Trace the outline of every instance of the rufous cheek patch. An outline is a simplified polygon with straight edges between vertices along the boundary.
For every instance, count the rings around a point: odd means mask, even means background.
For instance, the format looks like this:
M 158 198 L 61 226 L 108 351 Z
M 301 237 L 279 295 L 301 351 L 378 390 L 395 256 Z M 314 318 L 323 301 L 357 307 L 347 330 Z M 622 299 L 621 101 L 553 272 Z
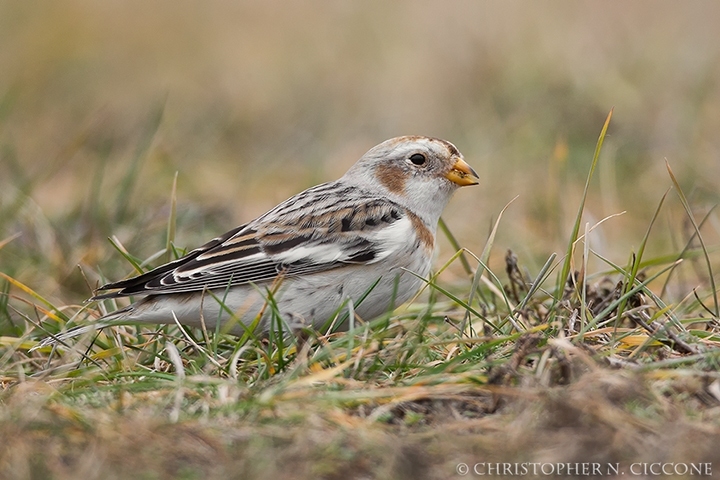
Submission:
M 401 169 L 392 165 L 382 164 L 377 166 L 375 172 L 377 178 L 381 184 L 391 192 L 400 195 L 405 194 L 405 185 L 407 180 L 408 174 Z

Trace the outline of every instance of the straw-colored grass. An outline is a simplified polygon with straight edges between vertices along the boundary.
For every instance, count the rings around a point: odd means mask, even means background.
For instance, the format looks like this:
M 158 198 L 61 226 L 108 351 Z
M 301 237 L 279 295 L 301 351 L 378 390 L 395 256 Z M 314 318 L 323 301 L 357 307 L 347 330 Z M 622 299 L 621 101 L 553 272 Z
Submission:
M 219 5 L 207 9 L 146 7 L 145 16 L 121 5 L 69 2 L 63 6 L 3 5 L 0 13 L 0 151 L 0 478 L 449 478 L 510 475 L 490 468 L 555 468 L 575 464 L 601 469 L 602 476 L 631 477 L 653 463 L 701 469 L 720 467 L 716 444 L 720 438 L 720 332 L 717 285 L 719 231 L 716 209 L 720 179 L 718 38 L 715 6 L 690 2 L 695 8 L 658 4 L 464 4 L 368 3 L 363 6 Z M 83 303 L 98 284 L 153 267 L 250 218 L 305 187 L 337 177 L 367 148 L 391 136 L 408 133 L 431 134 L 453 140 L 484 179 L 479 188 L 461 190 L 445 212 L 433 275 L 418 298 L 378 319 L 356 322 L 350 332 L 308 331 L 262 338 L 167 326 L 117 326 L 37 350 L 40 340 L 117 308 L 113 301 Z M 561 477 L 586 476 L 555 471 Z

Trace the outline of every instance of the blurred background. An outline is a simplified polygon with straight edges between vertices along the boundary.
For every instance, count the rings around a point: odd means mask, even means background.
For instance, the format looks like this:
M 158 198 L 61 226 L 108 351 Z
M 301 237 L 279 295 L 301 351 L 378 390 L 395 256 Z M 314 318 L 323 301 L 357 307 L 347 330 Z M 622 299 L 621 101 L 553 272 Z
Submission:
M 720 3 L 652 1 L 528 1 L 200 2 L 2 2 L 0 14 L 0 243 L 14 237 L 0 250 L 0 269 L 49 297 L 66 303 L 82 301 L 91 292 L 76 265 L 84 265 L 90 285 L 102 274 L 117 280 L 132 270 L 106 239 L 114 234 L 132 254 L 145 259 L 165 246 L 173 180 L 177 171 L 177 246 L 191 248 L 252 218 L 304 188 L 339 177 L 364 152 L 387 138 L 408 134 L 436 135 L 455 143 L 482 178 L 481 186 L 459 190 L 443 217 L 462 244 L 479 255 L 501 208 L 518 195 L 501 221 L 490 264 L 502 271 L 504 252 L 511 248 L 534 275 L 551 253 L 565 250 L 600 129 L 611 108 L 616 108 L 586 206 L 585 221 L 594 224 L 607 216 L 626 211 L 594 230 L 590 247 L 621 265 L 639 245 L 664 192 L 672 185 L 664 162 L 671 164 L 699 222 L 719 200 L 720 180 Z M 648 256 L 680 252 L 692 230 L 675 192 L 670 193 L 651 236 Z M 709 242 L 717 244 L 719 221 L 714 213 L 702 229 Z M 447 260 L 453 252 L 443 239 L 437 265 Z

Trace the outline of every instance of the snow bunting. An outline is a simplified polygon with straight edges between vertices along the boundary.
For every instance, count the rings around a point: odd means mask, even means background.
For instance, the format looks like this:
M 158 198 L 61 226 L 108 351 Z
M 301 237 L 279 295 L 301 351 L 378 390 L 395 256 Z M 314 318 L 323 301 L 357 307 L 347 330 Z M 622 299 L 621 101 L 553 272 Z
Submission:
M 135 323 L 181 324 L 212 329 L 219 325 L 223 331 L 241 335 L 249 325 L 260 334 L 267 334 L 271 317 L 280 318 L 292 329 L 300 325 L 322 328 L 351 302 L 356 316 L 368 321 L 405 302 L 418 291 L 430 270 L 438 222 L 442 211 L 457 187 L 478 184 L 478 176 L 454 145 L 444 140 L 419 136 L 405 136 L 388 140 L 371 149 L 338 180 L 316 186 L 290 198 L 256 219 L 236 228 L 175 260 L 136 277 L 104 285 L 99 290 L 109 292 L 96 295 L 91 300 L 131 296 L 138 300 L 92 324 L 77 327 L 58 337 L 63 339 L 112 324 Z

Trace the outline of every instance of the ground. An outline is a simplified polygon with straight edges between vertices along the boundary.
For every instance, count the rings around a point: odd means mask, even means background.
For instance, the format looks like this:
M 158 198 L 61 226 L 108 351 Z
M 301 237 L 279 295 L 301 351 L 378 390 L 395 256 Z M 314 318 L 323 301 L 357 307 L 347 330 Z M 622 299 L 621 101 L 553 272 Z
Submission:
M 28 2 L 0 4 L 0 269 L 0 478 L 458 478 L 519 476 L 539 467 L 541 476 L 643 478 L 716 476 L 720 397 L 718 307 L 720 154 L 720 34 L 717 28 L 718 6 L 707 2 L 482 2 L 226 3 L 139 5 L 78 0 L 54 4 Z M 95 287 L 159 265 L 256 216 L 304 188 L 339 177 L 366 150 L 385 139 L 406 134 L 431 135 L 453 141 L 480 176 L 480 186 L 460 190 L 444 212 L 432 278 L 418 299 L 378 319 L 361 319 L 352 332 L 307 332 L 267 339 L 165 327 L 117 326 L 52 347 L 36 348 L 43 339 L 125 305 L 111 301 L 85 303 Z

